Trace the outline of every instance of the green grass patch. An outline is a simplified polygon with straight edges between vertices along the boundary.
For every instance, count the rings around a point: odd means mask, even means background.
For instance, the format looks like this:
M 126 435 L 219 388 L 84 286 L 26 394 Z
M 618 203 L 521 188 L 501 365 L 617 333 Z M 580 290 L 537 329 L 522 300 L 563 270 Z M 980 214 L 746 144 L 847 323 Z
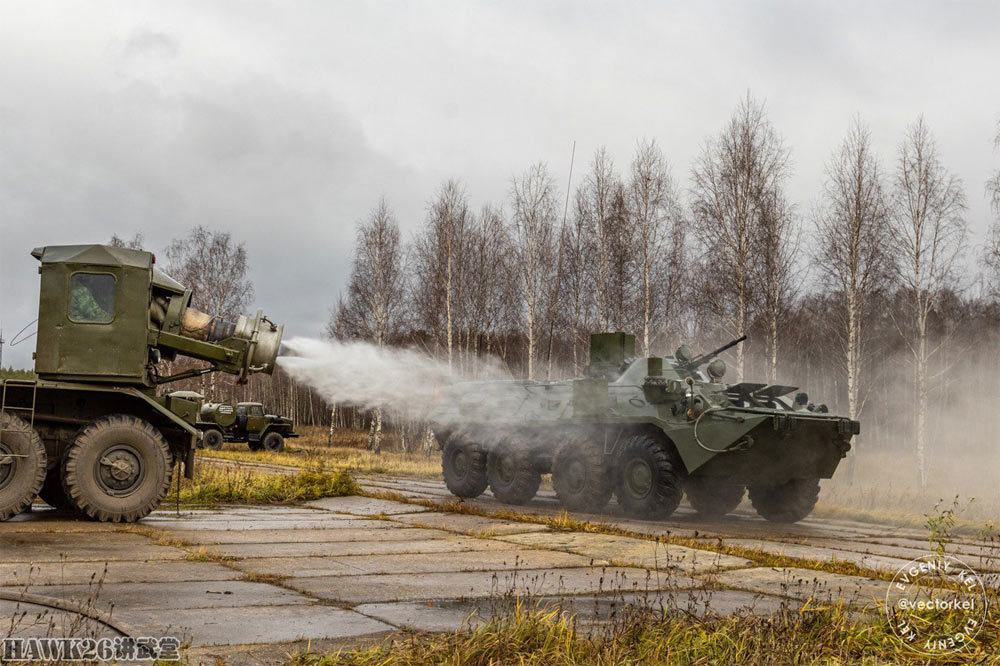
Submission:
M 194 480 L 182 480 L 180 492 L 180 502 L 187 504 L 217 504 L 221 503 L 250 504 L 282 504 L 313 500 L 325 497 L 336 497 L 359 494 L 360 490 L 347 470 L 327 471 L 321 467 L 305 469 L 296 474 L 280 475 L 265 475 L 249 470 L 241 470 L 224 467 L 201 466 Z

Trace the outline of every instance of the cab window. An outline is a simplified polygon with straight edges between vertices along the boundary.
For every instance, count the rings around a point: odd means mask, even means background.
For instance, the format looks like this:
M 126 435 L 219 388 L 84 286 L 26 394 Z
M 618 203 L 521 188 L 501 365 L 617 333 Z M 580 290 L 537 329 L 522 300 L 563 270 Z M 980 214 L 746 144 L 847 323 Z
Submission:
M 74 273 L 71 279 L 71 290 L 68 315 L 70 320 L 74 322 L 104 324 L 109 323 L 114 320 L 115 304 L 115 276 L 104 273 Z
M 253 405 L 255 406 L 251 406 L 250 411 L 251 415 L 257 417 L 263 416 L 262 406 L 257 405 Z

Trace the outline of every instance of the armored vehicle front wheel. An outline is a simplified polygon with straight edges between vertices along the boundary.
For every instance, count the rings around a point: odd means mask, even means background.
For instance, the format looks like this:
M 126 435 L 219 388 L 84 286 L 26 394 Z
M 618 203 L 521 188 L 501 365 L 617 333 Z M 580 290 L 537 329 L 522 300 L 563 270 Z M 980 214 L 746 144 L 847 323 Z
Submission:
M 477 497 L 483 493 L 488 485 L 486 470 L 486 453 L 478 444 L 452 437 L 447 440 L 443 448 L 442 463 L 442 468 L 444 480 L 450 492 L 459 497 L 468 498 Z
M 38 494 L 45 503 L 56 509 L 62 509 L 71 508 L 71 505 L 63 487 L 60 467 L 48 470 L 43 484 Z
M 641 433 L 631 436 L 625 443 L 618 458 L 616 496 L 627 514 L 638 517 L 665 518 L 672 514 L 680 502 L 683 492 L 684 471 L 683 464 L 669 442 L 650 433 Z
M 277 432 L 271 432 L 266 434 L 262 440 L 263 449 L 269 452 L 280 452 L 284 450 L 285 444 L 284 436 Z
M 45 448 L 39 436 L 26 421 L 8 411 L 0 413 L 0 520 L 5 520 L 28 509 L 41 488 L 45 479 L 47 458 Z
M 557 450 L 553 460 L 552 469 L 553 486 L 559 500 L 570 511 L 597 512 L 604 508 L 610 499 L 614 489 L 614 480 L 611 466 L 606 464 L 603 448 L 599 442 L 584 438 L 566 440 Z
M 752 504 L 759 515 L 769 521 L 783 523 L 794 523 L 808 516 L 816 505 L 820 490 L 819 479 L 811 478 L 809 479 L 793 479 L 779 484 L 750 484 L 749 489 L 749 496 Z
M 223 448 L 224 438 L 221 431 L 215 429 L 211 429 L 203 432 L 202 445 L 205 449 L 214 450 L 220 450 Z
M 689 477 L 685 483 L 685 492 L 692 507 L 700 514 L 707 517 L 721 517 L 733 511 L 741 502 L 745 493 L 745 486 L 741 484 L 727 484 L 722 480 L 709 477 Z
M 110 522 L 131 522 L 143 518 L 156 508 L 165 496 L 170 486 L 172 474 L 172 456 L 160 432 L 148 422 L 130 415 L 113 415 L 96 420 L 83 429 L 67 452 L 63 464 L 63 482 L 66 493 L 73 507 L 93 519 Z
M 508 438 L 497 443 L 489 452 L 487 458 L 487 476 L 490 488 L 497 500 L 504 503 L 518 505 L 528 503 L 537 493 L 541 480 L 541 475 L 536 466 L 530 449 L 526 444 L 515 438 Z

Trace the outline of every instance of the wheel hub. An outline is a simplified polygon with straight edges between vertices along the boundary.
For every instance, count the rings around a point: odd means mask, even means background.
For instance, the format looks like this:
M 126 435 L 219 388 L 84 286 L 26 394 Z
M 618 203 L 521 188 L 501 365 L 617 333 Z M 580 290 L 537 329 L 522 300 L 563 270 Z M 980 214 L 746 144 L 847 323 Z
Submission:
M 113 496 L 121 496 L 129 494 L 137 487 L 145 475 L 141 457 L 135 449 L 126 445 L 119 445 L 109 448 L 98 461 L 97 478 L 104 490 Z
M 634 460 L 629 462 L 625 470 L 625 476 L 624 476 L 626 488 L 630 495 L 637 498 L 642 498 L 649 494 L 652 488 L 653 482 L 653 475 L 652 470 L 648 463 L 642 460 Z

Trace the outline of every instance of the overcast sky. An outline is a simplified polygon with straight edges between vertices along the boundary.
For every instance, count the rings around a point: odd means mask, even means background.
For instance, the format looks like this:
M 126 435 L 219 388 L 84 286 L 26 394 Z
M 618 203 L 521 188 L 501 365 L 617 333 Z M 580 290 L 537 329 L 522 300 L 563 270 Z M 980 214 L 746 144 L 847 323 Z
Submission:
M 999 118 L 1000 2 L 632 2 L 234 2 L 1 2 L 0 7 L 0 322 L 7 338 L 37 315 L 37 262 L 27 254 L 36 245 L 100 242 L 141 232 L 154 252 L 199 223 L 230 232 L 248 247 L 257 303 L 291 335 L 318 335 L 346 279 L 355 223 L 385 194 L 409 236 L 424 219 L 425 203 L 446 177 L 462 179 L 475 206 L 505 198 L 511 175 L 542 159 L 565 188 L 572 143 L 577 142 L 576 176 L 601 144 L 626 168 L 638 138 L 658 139 L 682 188 L 706 138 L 719 132 L 746 89 L 765 101 L 768 114 L 792 150 L 794 172 L 788 188 L 805 222 L 821 187 L 824 166 L 856 113 L 866 120 L 887 166 L 907 124 L 923 112 L 947 164 L 963 179 L 970 200 L 969 221 L 978 242 L 989 218 L 983 183 L 1000 162 L 992 144 Z M 4 351 L 4 365 L 29 366 L 34 341 Z

